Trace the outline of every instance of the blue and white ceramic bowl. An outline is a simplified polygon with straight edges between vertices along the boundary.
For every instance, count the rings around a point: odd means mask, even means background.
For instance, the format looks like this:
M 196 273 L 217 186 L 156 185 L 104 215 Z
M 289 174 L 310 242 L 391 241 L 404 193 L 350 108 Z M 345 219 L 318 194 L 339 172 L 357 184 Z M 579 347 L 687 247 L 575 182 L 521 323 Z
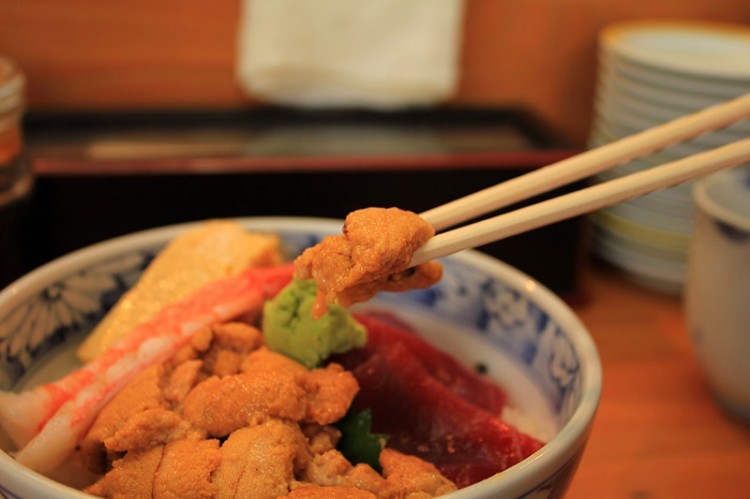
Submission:
M 489 372 L 509 393 L 512 410 L 505 416 L 523 430 L 549 441 L 541 450 L 509 470 L 448 496 L 454 499 L 562 497 L 584 449 L 597 407 L 601 389 L 601 368 L 596 349 L 584 326 L 560 299 L 537 282 L 506 264 L 471 250 L 444 260 L 444 280 L 429 290 L 380 296 L 364 306 L 390 309 L 423 331 L 427 339 L 470 365 L 484 364 Z M 189 224 L 146 231 L 104 242 L 65 256 L 25 276 L 0 293 L 0 389 L 20 387 L 39 374 L 41 365 L 45 370 L 71 368 L 70 348 L 136 279 L 157 252 L 168 240 L 187 228 Z M 7 452 L 0 452 L 0 497 L 37 499 L 87 497 L 82 493 L 18 465 Z M 297 218 L 248 218 L 239 220 L 250 229 L 276 233 L 281 237 L 291 257 L 328 235 L 340 232 L 341 221 Z

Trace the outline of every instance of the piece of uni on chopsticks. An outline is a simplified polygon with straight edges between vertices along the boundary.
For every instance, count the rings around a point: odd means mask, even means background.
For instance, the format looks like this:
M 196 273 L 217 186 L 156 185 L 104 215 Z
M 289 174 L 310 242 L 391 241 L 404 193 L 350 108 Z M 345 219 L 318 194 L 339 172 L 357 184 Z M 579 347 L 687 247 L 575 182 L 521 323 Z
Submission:
M 236 274 L 248 268 L 273 265 L 281 262 L 280 242 L 277 236 L 248 231 L 236 221 L 224 220 L 211 220 L 183 233 L 167 244 L 145 270 L 134 287 L 123 296 L 89 335 L 77 351 L 78 357 L 84 362 L 91 361 L 139 324 L 147 320 L 166 305 L 182 298 L 211 281 Z

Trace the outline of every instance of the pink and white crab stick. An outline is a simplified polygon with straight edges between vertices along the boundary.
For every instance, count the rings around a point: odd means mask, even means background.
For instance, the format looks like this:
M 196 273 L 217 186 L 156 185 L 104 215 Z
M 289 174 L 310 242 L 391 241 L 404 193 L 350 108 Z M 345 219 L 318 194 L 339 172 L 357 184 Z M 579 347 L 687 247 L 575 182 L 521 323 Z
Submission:
M 94 360 L 61 379 L 21 393 L 0 392 L 0 423 L 19 449 L 15 460 L 41 473 L 53 469 L 69 456 L 103 407 L 132 377 L 154 363 L 164 361 L 188 343 L 193 334 L 204 327 L 234 319 L 261 307 L 266 300 L 272 297 L 291 281 L 294 271 L 292 263 L 274 267 L 249 269 L 241 274 L 209 283 L 184 300 L 168 305 Z

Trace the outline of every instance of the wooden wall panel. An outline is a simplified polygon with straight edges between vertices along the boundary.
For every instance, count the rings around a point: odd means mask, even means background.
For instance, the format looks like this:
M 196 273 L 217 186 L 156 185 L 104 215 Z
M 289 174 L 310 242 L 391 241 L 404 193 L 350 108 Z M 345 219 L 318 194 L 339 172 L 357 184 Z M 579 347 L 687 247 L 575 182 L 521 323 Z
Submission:
M 235 40 L 240 6 L 238 0 L 131 0 L 125 3 L 96 0 L 4 0 L 0 1 L 0 52 L 18 59 L 29 76 L 29 102 L 34 109 L 78 109 L 236 107 L 257 104 L 253 97 L 245 95 L 234 82 Z M 596 67 L 596 32 L 607 23 L 627 19 L 660 18 L 704 19 L 750 24 L 750 3 L 746 0 L 528 0 L 467 0 L 460 88 L 452 102 L 482 105 L 525 105 L 534 109 L 571 137 L 582 144 L 588 132 Z

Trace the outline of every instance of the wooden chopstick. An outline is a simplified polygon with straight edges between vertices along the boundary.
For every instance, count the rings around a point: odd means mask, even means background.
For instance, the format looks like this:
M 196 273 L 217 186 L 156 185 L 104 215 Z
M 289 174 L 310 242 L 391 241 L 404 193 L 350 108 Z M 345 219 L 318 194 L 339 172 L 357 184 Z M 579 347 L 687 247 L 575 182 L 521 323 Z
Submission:
M 574 156 L 434 208 L 420 214 L 437 232 L 558 187 L 595 174 L 618 164 L 690 139 L 702 134 L 725 127 L 750 116 L 750 93 L 707 108 Z
M 476 247 L 546 225 L 586 213 L 636 197 L 669 187 L 724 169 L 750 162 L 750 138 L 748 138 L 688 157 L 535 204 L 473 224 L 433 236 L 413 256 L 411 266 L 448 255 L 462 250 Z M 700 112 L 679 119 L 608 145 L 617 145 L 613 153 L 606 154 L 604 158 L 621 157 L 631 159 L 638 155 L 624 150 L 622 142 L 639 152 L 650 151 L 655 143 L 672 143 L 674 136 L 683 137 L 690 130 L 690 136 L 712 130 L 750 116 L 750 93 L 742 97 Z M 534 176 L 535 182 L 525 182 L 525 192 L 544 192 L 549 184 L 536 184 L 550 178 L 553 184 L 569 178 L 564 170 L 560 163 L 543 168 L 551 172 Z M 582 170 L 599 171 L 606 169 L 592 162 L 588 153 L 572 157 L 573 162 L 567 162 L 567 167 L 575 170 L 574 175 L 579 175 Z M 479 201 L 471 200 L 467 203 L 474 207 L 477 202 L 481 212 L 489 202 L 484 193 Z M 710 116 L 710 120 L 699 128 L 692 118 L 698 116 Z M 512 180 L 476 194 L 488 191 L 505 192 L 503 187 Z M 648 139 L 649 148 L 633 139 L 643 135 Z M 585 167 L 578 166 L 574 159 L 586 156 Z M 461 211 L 462 215 L 479 213 L 464 207 Z M 659 129 L 658 138 L 652 138 L 653 131 Z M 718 111 L 722 119 L 707 111 Z M 448 220 L 447 216 L 441 215 L 441 220 Z M 606 146 L 588 152 L 594 152 Z

